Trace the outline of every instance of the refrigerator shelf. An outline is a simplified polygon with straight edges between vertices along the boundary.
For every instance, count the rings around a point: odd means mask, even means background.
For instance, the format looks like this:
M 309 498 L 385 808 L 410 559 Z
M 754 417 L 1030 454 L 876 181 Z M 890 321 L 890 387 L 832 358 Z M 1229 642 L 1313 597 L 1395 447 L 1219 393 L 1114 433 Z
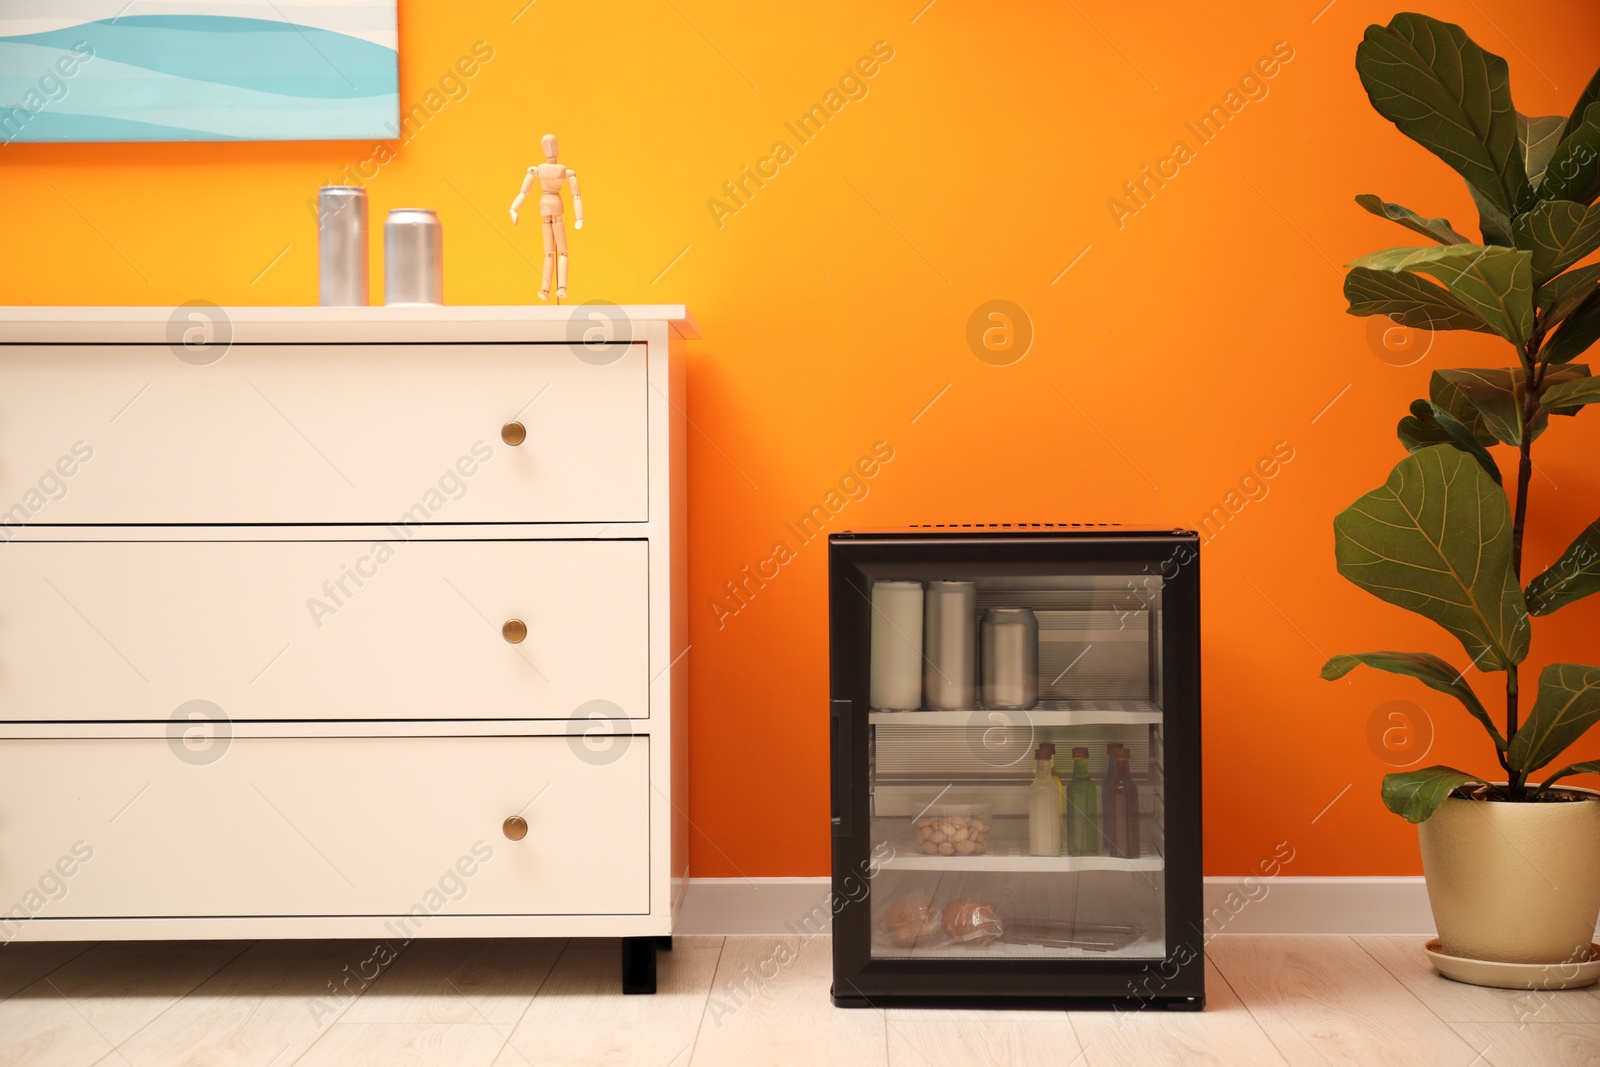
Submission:
M 905 726 L 938 726 L 988 728 L 996 716 L 1026 722 L 1036 726 L 1123 725 L 1159 724 L 1164 720 L 1161 708 L 1149 701 L 1123 700 L 1045 700 L 1033 709 L 970 709 L 943 711 L 920 710 L 904 711 L 872 711 L 867 719 L 871 725 Z
M 989 851 L 982 855 L 931 855 L 920 852 L 910 831 L 913 822 L 902 819 L 874 819 L 874 831 L 880 842 L 874 851 L 876 865 L 881 869 L 966 872 L 1019 872 L 1146 871 L 1162 871 L 1165 867 L 1159 823 L 1149 820 L 1142 827 L 1141 855 L 1137 858 L 1121 858 L 1103 854 L 1088 856 L 1033 856 L 1028 853 L 1027 818 L 994 818 L 990 833 Z M 903 825 L 907 832 L 884 834 L 885 822 L 898 831 Z M 882 854 L 884 844 L 893 852 L 886 859 Z

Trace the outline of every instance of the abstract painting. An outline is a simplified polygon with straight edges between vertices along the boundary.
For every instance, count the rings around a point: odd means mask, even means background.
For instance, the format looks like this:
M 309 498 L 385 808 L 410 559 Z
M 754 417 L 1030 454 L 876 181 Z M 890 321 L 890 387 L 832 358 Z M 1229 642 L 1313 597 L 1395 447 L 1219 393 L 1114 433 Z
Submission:
M 246 141 L 388 139 L 398 136 L 397 0 L 3 0 L 0 4 L 0 142 Z

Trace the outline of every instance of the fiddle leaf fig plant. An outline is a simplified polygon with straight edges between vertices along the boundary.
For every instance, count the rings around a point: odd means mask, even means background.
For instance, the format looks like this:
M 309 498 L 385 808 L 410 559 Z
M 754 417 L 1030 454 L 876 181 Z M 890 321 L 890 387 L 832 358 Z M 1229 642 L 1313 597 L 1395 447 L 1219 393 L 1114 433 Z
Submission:
M 1464 178 L 1477 210 L 1480 241 L 1474 242 L 1442 218 L 1431 218 L 1370 193 L 1355 197 L 1358 206 L 1432 242 L 1382 249 L 1351 262 L 1343 288 L 1352 316 L 1384 315 L 1399 325 L 1429 330 L 1468 330 L 1499 336 L 1512 348 L 1507 366 L 1434 371 L 1427 392 L 1400 421 L 1396 432 L 1407 453 L 1382 485 L 1361 497 L 1333 521 L 1338 572 L 1374 596 L 1434 621 L 1460 642 L 1467 661 L 1460 667 L 1428 652 L 1383 651 L 1335 656 L 1322 667 L 1323 679 L 1341 679 L 1358 665 L 1410 677 L 1459 701 L 1494 742 L 1500 775 L 1482 776 L 1440 765 L 1385 776 L 1381 797 L 1390 809 L 1413 823 L 1428 819 L 1453 792 L 1468 785 L 1494 800 L 1539 801 L 1555 782 L 1577 773 L 1600 773 L 1600 759 L 1545 771 L 1600 718 L 1600 667 L 1560 663 L 1544 666 L 1531 693 L 1520 670 L 1530 652 L 1531 617 L 1546 615 L 1600 590 L 1600 518 L 1586 526 L 1552 567 L 1524 583 L 1522 567 L 1534 444 L 1557 416 L 1571 416 L 1600 399 L 1600 380 L 1576 360 L 1600 335 L 1600 263 L 1582 264 L 1600 248 L 1600 69 L 1567 116 L 1524 116 L 1514 109 L 1506 61 L 1478 46 L 1460 27 L 1414 13 L 1400 13 L 1386 26 L 1370 25 L 1357 51 L 1356 68 L 1374 109 Z M 1503 729 L 1464 677 L 1473 668 L 1504 675 Z M 1504 476 L 1494 450 L 1512 449 L 1514 477 Z

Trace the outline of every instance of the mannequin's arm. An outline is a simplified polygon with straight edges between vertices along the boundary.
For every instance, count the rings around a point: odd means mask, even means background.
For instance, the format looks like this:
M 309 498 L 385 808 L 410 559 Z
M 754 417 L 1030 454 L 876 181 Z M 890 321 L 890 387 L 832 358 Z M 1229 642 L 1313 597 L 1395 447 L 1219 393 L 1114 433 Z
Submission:
M 510 207 L 510 215 L 514 226 L 518 221 L 518 213 L 532 187 L 535 177 L 531 170 L 526 176 L 519 192 Z
M 583 207 L 579 188 L 578 177 L 575 171 L 568 168 L 567 177 L 572 196 L 575 219 L 575 229 L 581 229 L 583 225 Z

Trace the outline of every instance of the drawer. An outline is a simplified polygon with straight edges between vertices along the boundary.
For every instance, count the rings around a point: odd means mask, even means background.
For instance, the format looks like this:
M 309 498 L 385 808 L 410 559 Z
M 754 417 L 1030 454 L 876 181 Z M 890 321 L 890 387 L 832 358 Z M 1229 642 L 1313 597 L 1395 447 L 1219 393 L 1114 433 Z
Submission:
M 647 516 L 647 382 L 645 344 L 619 345 L 613 361 L 583 361 L 563 344 L 306 345 L 236 345 L 215 363 L 198 367 L 181 361 L 164 345 L 0 345 L 0 520 L 7 524 L 521 523 L 643 521 Z M 501 428 L 514 420 L 526 427 L 521 445 L 504 444 Z
M 234 739 L 221 760 L 202 767 L 179 759 L 163 739 L 0 740 L 0 901 L 13 920 L 21 909 L 32 918 L 306 915 L 413 915 L 408 935 L 435 915 L 648 913 L 649 738 L 638 735 L 609 763 L 586 762 L 564 738 Z M 513 842 L 501 832 L 505 818 L 520 813 L 529 827 L 526 838 Z M 15 933 L 15 926 L 0 926 L 0 941 Z
M 169 720 L 189 701 L 208 701 L 227 719 L 555 719 L 591 716 L 645 718 L 649 710 L 649 570 L 647 541 L 463 540 L 373 542 L 329 539 L 320 541 L 150 542 L 13 542 L 0 549 L 0 719 L 12 721 Z M 527 637 L 515 645 L 503 638 L 503 623 L 521 620 Z

